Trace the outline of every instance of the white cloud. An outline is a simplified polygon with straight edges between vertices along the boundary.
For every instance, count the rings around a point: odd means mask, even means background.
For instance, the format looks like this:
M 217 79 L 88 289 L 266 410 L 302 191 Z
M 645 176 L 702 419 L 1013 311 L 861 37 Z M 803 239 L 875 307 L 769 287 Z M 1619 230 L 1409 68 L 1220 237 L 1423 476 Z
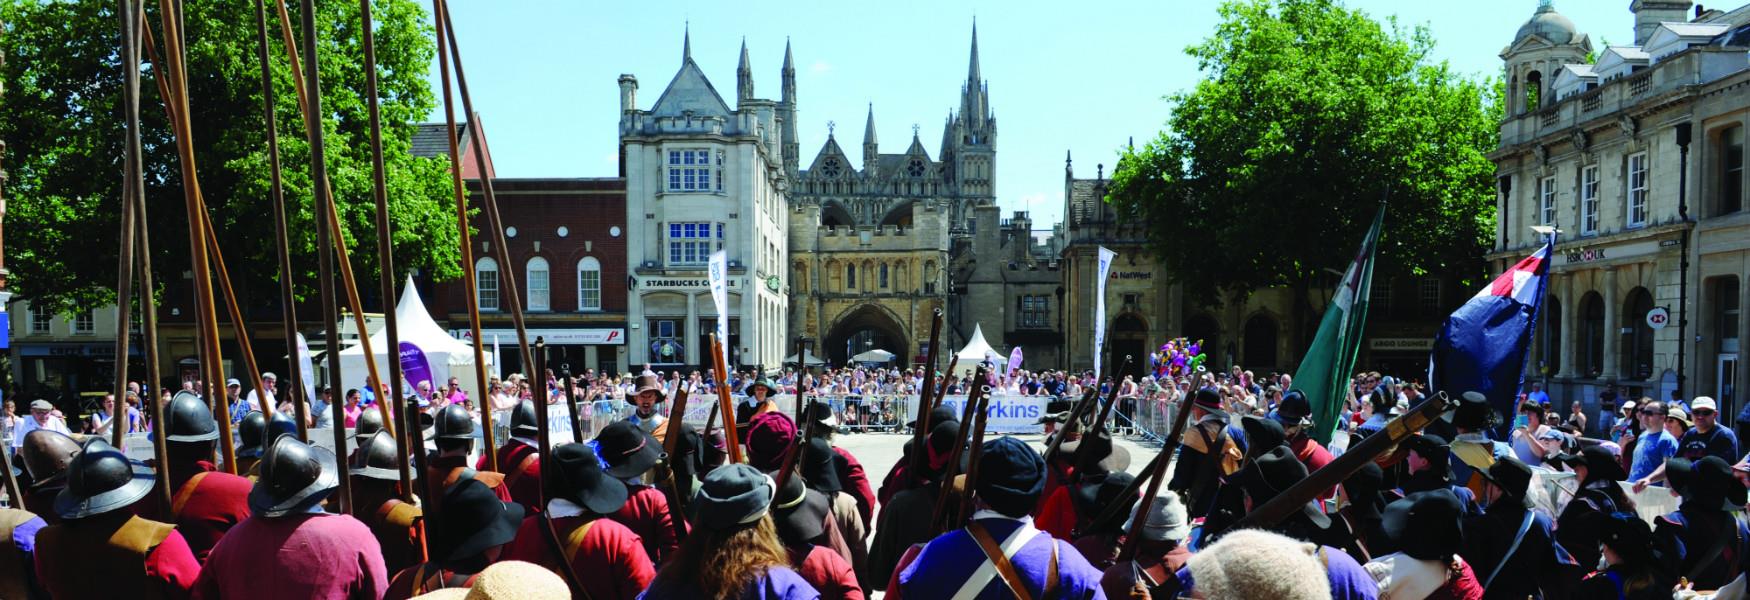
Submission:
M 831 64 L 823 60 L 817 60 L 809 66 L 811 74 L 823 74 L 831 71 L 833 67 Z

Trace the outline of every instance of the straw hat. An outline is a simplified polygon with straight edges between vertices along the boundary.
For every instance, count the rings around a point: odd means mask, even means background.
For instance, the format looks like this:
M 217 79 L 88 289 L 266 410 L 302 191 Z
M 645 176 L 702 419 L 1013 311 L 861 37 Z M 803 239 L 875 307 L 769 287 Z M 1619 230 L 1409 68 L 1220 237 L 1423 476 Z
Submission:
M 489 566 L 477 576 L 472 588 L 449 588 L 414 597 L 418 600 L 568 600 L 571 596 L 570 589 L 562 578 L 547 569 L 531 563 L 520 561 L 503 561 Z

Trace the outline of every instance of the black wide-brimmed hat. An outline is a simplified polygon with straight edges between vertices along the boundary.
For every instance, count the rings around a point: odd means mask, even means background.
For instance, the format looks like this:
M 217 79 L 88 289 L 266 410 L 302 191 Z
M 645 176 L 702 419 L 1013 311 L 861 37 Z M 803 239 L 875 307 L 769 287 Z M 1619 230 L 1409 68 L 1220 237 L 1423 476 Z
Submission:
M 807 487 L 828 495 L 841 491 L 843 487 L 838 475 L 836 462 L 839 456 L 830 444 L 821 438 L 815 437 L 809 439 L 803 453 L 799 458 L 801 473 Z
M 292 435 L 282 435 L 268 444 L 265 454 L 258 464 L 260 476 L 248 496 L 248 504 L 253 514 L 269 518 L 305 511 L 320 502 L 339 485 L 336 455 L 325 448 L 306 444 Z
M 1287 446 L 1278 446 L 1252 460 L 1247 466 L 1237 473 L 1238 483 L 1252 499 L 1254 505 L 1261 505 L 1285 491 L 1308 476 L 1307 469 Z M 1314 525 L 1323 528 L 1330 526 L 1330 518 L 1310 503 L 1303 506 L 1303 512 Z
M 979 476 L 975 484 L 976 493 L 984 502 L 1002 513 L 1012 515 L 1027 513 L 1038 502 L 1045 480 L 1045 465 L 1040 455 L 1025 443 L 1011 436 L 1003 436 L 984 443 L 979 463 Z
M 768 514 L 775 494 L 775 483 L 772 478 L 749 465 L 736 463 L 718 467 L 706 475 L 688 506 L 689 519 L 695 527 L 712 530 L 725 530 L 756 522 Z
M 1448 470 L 1450 466 L 1449 458 L 1452 451 L 1447 440 L 1437 435 L 1424 433 L 1422 434 L 1415 434 L 1406 439 L 1405 443 L 1408 449 L 1416 453 L 1433 465 L 1445 465 Z
M 1500 488 L 1504 493 L 1517 498 L 1525 498 L 1532 478 L 1532 472 L 1530 467 L 1515 457 L 1507 456 L 1497 460 L 1486 470 L 1480 472 L 1485 479 Z
M 1463 543 L 1463 533 L 1460 520 L 1464 510 L 1461 502 L 1450 490 L 1440 489 L 1413 493 L 1388 505 L 1383 512 L 1381 526 L 1388 539 L 1405 554 L 1419 560 L 1441 561 L 1456 553 Z
M 837 428 L 840 423 L 830 404 L 819 400 L 809 400 L 806 418 L 810 423 L 830 428 Z
M 1202 387 L 1195 391 L 1193 398 L 1193 406 L 1207 412 L 1225 417 L 1228 413 L 1222 408 L 1220 392 L 1216 389 L 1212 387 Z
M 608 425 L 595 439 L 597 451 L 608 465 L 606 472 L 612 477 L 623 479 L 643 474 L 660 461 L 664 456 L 660 443 L 651 435 L 629 421 L 621 420 Z
M 141 463 L 129 460 L 123 452 L 113 447 L 99 435 L 85 441 L 67 469 L 66 487 L 55 497 L 54 510 L 63 519 L 79 519 L 129 507 L 152 491 L 156 480 L 153 471 Z
M 1274 419 L 1251 416 L 1241 417 L 1241 425 L 1244 432 L 1247 446 L 1247 454 L 1251 456 L 1258 456 L 1276 447 L 1287 445 L 1286 433 L 1282 424 Z
M 1730 464 L 1715 455 L 1694 461 L 1694 476 L 1689 486 L 1691 494 L 1684 499 L 1685 506 L 1693 503 L 1704 510 L 1718 510 L 1729 511 L 1740 510 L 1744 507 L 1746 494 L 1744 485 L 1733 475 Z
M 518 503 L 501 501 L 488 486 L 476 479 L 466 477 L 444 490 L 443 510 L 436 515 L 432 534 L 433 558 L 442 561 L 458 561 L 479 555 L 491 548 L 514 541 L 526 509 Z
M 192 392 L 183 391 L 176 394 L 164 410 L 166 440 L 170 442 L 197 442 L 217 440 L 219 436 L 218 426 L 205 401 Z
M 1627 479 L 1627 474 L 1617 456 L 1611 452 L 1609 448 L 1602 445 L 1595 445 L 1582 448 L 1579 455 L 1584 465 L 1587 469 L 1587 481 L 1601 480 L 1616 481 L 1623 481 Z
M 387 431 L 378 431 L 369 438 L 353 453 L 349 465 L 349 475 L 381 480 L 399 480 L 399 459 L 397 455 L 398 445 L 392 436 Z
M 1599 530 L 1599 543 L 1608 546 L 1627 564 L 1646 565 L 1653 564 L 1657 557 L 1652 530 L 1648 523 L 1633 512 L 1618 512 L 1596 518 L 1593 523 Z
M 806 488 L 802 478 L 792 475 L 777 492 L 771 506 L 771 514 L 781 539 L 788 545 L 801 544 L 819 537 L 825 530 L 825 521 L 831 510 L 831 501 L 823 494 Z M 777 471 L 766 474 L 775 480 L 779 479 Z
M 1687 501 L 1692 492 L 1692 487 L 1698 477 L 1695 463 L 1686 458 L 1678 457 L 1671 457 L 1666 460 L 1665 467 L 1666 482 L 1670 488 Z
M 602 467 L 594 448 L 587 444 L 571 443 L 555 447 L 548 459 L 550 466 L 544 463 L 543 470 L 554 478 L 556 491 L 567 499 L 596 514 L 605 515 L 614 513 L 624 505 L 630 493 L 624 482 L 609 476 Z
M 1122 447 L 1114 445 L 1110 432 L 1102 430 L 1096 433 L 1083 436 L 1075 448 L 1071 449 L 1075 456 L 1075 468 L 1077 473 L 1084 473 L 1090 475 L 1126 471 L 1130 462 L 1130 456 L 1127 450 Z
M 1106 511 L 1107 507 L 1115 503 L 1123 504 L 1124 508 L 1114 514 L 1129 514 L 1131 504 L 1137 501 L 1137 496 L 1134 492 L 1129 498 L 1122 497 L 1122 492 L 1135 481 L 1135 477 L 1126 471 L 1106 474 L 1100 474 L 1084 479 L 1070 491 L 1072 501 L 1083 515 L 1093 515 Z M 1096 522 L 1095 527 L 1102 525 Z
M 1490 406 L 1487 398 L 1479 392 L 1469 391 L 1462 394 L 1452 420 L 1453 426 L 1473 430 L 1482 430 L 1497 426 L 1501 421 L 1501 415 Z

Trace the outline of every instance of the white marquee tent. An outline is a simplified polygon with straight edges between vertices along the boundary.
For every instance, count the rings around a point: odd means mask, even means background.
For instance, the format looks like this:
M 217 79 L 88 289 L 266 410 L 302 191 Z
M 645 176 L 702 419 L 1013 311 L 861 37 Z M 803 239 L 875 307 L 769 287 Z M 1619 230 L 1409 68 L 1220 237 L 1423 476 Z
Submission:
M 430 365 L 434 388 L 441 388 L 450 376 L 457 376 L 462 390 L 478 403 L 483 397 L 472 368 L 474 361 L 473 347 L 467 342 L 455 339 L 436 323 L 427 311 L 412 281 L 408 277 L 396 308 L 399 342 L 413 344 L 423 351 Z M 342 374 L 348 387 L 363 388 L 368 375 L 362 344 L 355 344 L 339 352 Z M 370 335 L 369 340 L 379 371 L 386 376 L 388 371 L 388 361 L 392 355 L 387 347 L 387 332 L 385 326 Z M 489 367 L 492 360 L 492 352 L 485 352 Z M 411 391 L 410 385 L 404 392 Z
M 1006 356 L 996 351 L 986 340 L 983 334 L 981 325 L 975 325 L 975 329 L 968 342 L 957 354 L 958 362 L 955 375 L 963 378 L 972 374 L 980 363 L 988 360 L 1000 365 L 1006 361 Z

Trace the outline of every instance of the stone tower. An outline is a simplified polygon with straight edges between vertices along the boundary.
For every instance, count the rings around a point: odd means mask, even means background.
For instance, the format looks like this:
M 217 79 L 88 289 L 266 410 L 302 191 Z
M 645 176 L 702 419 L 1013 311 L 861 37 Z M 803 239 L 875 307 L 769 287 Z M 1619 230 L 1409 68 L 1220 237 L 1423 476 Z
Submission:
M 1518 31 L 1512 43 L 1500 53 L 1500 57 L 1506 62 L 1508 106 L 1509 116 L 1535 111 L 1541 107 L 1553 105 L 1556 99 L 1549 89 L 1562 65 L 1585 62 L 1592 49 L 1588 36 L 1579 32 L 1573 22 L 1556 11 L 1551 0 L 1540 0 L 1538 8 L 1533 15 Z

